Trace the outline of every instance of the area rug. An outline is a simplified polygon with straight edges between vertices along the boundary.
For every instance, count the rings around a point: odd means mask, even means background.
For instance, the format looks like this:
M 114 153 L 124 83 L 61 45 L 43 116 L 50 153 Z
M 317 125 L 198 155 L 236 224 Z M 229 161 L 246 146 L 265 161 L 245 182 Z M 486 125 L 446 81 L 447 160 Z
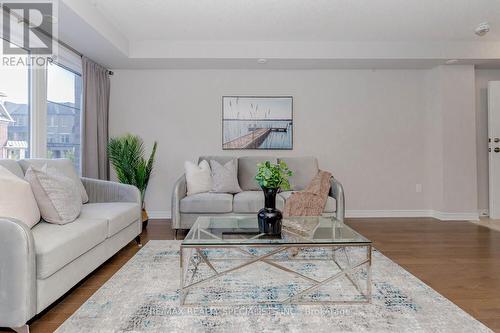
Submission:
M 488 328 L 376 250 L 373 251 L 372 282 L 373 297 L 371 304 L 347 305 L 256 305 L 238 306 L 208 305 L 214 302 L 230 300 L 236 297 L 247 299 L 267 298 L 272 299 L 304 287 L 299 279 L 295 279 L 269 265 L 260 262 L 261 267 L 253 265 L 212 281 L 208 286 L 198 288 L 189 295 L 202 306 L 179 307 L 179 241 L 150 241 L 63 324 L 58 328 L 57 333 L 94 332 L 395 332 L 491 332 Z M 323 268 L 315 263 L 304 260 L 296 269 L 306 274 L 321 275 Z M 348 288 L 340 279 L 335 287 L 347 290 L 343 296 L 349 296 Z M 328 290 L 311 296 L 321 298 L 328 294 Z M 200 274 L 210 274 L 208 269 L 205 273 L 200 267 Z

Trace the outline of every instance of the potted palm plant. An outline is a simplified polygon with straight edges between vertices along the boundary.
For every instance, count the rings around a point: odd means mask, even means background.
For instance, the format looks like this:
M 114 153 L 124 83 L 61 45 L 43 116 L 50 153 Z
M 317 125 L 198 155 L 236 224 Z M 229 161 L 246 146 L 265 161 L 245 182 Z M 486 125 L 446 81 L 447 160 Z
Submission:
M 258 171 L 255 178 L 263 190 L 265 198 L 265 207 L 258 212 L 258 218 L 259 230 L 260 232 L 272 235 L 277 235 L 281 234 L 282 214 L 276 207 L 276 195 L 279 190 L 289 190 L 290 188 L 288 177 L 293 175 L 292 170 L 289 170 L 285 162 L 281 161 L 277 164 L 273 164 L 268 161 L 257 164 Z
M 136 186 L 140 190 L 142 209 L 142 218 L 143 226 L 146 227 L 148 222 L 148 216 L 145 207 L 144 200 L 149 181 L 153 168 L 157 146 L 157 142 L 154 142 L 152 151 L 147 161 L 145 158 L 144 145 L 143 141 L 139 136 L 128 134 L 121 137 L 111 138 L 108 144 L 108 156 L 117 176 L 118 180 L 122 183 Z

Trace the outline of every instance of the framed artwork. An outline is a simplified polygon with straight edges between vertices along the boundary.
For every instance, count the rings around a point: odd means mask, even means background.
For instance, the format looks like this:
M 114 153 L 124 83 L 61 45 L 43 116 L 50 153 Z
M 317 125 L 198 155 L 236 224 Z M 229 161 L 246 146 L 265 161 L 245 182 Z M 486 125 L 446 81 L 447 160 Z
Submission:
M 289 96 L 222 96 L 222 146 L 224 150 L 239 149 L 257 149 L 280 150 L 289 150 L 293 149 L 293 97 Z

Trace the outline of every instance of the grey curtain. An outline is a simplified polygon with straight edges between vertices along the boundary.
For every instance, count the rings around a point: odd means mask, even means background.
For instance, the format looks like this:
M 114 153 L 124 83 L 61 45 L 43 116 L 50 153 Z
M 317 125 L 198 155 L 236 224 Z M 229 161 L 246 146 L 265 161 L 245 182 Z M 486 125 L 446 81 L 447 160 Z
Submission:
M 109 179 L 109 166 L 107 154 L 108 132 L 110 89 L 110 82 L 108 70 L 102 66 L 83 56 L 82 61 L 83 97 L 82 110 L 83 108 L 82 123 L 82 175 L 86 177 L 107 180 Z

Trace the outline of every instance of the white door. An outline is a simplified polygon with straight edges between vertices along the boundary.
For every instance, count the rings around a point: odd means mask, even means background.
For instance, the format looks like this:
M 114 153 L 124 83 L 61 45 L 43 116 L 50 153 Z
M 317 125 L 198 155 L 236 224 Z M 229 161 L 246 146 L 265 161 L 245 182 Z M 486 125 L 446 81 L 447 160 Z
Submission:
M 488 122 L 489 152 L 489 214 L 491 219 L 500 219 L 500 81 L 490 81 L 488 85 Z

